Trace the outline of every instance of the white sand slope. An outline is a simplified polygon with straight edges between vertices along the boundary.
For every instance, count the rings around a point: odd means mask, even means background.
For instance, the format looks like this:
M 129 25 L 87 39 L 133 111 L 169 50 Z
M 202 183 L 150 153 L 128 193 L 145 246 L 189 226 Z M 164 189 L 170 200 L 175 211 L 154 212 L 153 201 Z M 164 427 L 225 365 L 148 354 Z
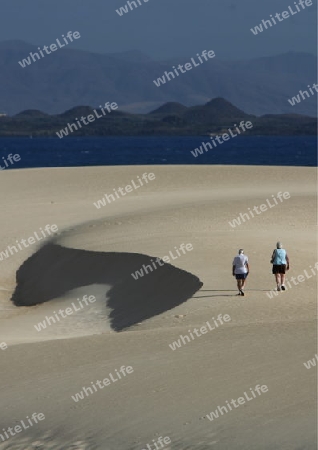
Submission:
M 1 261 L 0 304 L 0 342 L 5 341 L 9 348 L 0 351 L 0 359 L 2 367 L 0 429 L 13 427 L 34 412 L 42 412 L 46 418 L 40 423 L 0 443 L 0 449 L 107 449 L 140 450 L 160 436 L 169 436 L 172 442 L 166 449 L 307 450 L 316 449 L 316 392 L 317 366 L 307 370 L 303 364 L 316 354 L 316 306 L 317 276 L 307 278 L 271 299 L 265 294 L 275 286 L 269 260 L 276 241 L 283 240 L 291 260 L 290 279 L 311 271 L 317 261 L 316 232 L 316 171 L 311 168 L 200 166 L 140 167 L 142 166 L 19 170 L 2 173 L 0 193 L 5 217 L 2 227 L 1 251 L 47 224 L 56 224 L 60 232 L 53 243 L 66 249 L 65 255 L 76 250 L 84 250 L 93 257 L 97 253 L 120 252 L 162 257 L 183 243 L 192 243 L 193 249 L 170 263 L 198 278 L 205 284 L 189 300 L 118 333 L 111 328 L 109 301 L 124 298 L 138 319 L 138 305 L 152 302 L 158 292 L 179 292 L 174 274 L 144 291 L 136 288 L 138 281 L 123 279 L 120 290 L 114 296 L 114 285 L 100 282 L 83 285 L 76 280 L 74 288 L 45 303 L 30 307 L 15 307 L 9 300 L 15 289 L 15 274 L 20 265 L 47 242 L 35 244 Z M 235 281 L 231 275 L 232 258 L 241 246 L 250 258 L 251 273 L 248 280 L 246 298 L 236 297 Z M 154 172 L 156 180 L 100 209 L 92 204 L 115 188 L 126 185 L 145 172 Z M 33 326 L 59 309 L 67 307 L 85 294 L 96 296 L 96 302 L 39 332 Z M 205 416 L 227 401 L 240 397 L 258 384 L 267 386 L 269 391 L 210 422 Z M 70 397 L 123 366 L 133 366 L 134 372 L 77 402 Z M 234 228 L 228 223 L 250 208 L 264 203 L 280 192 L 290 192 L 290 198 Z M 219 316 L 228 314 L 231 320 L 173 351 L 168 345 Z M 70 274 L 61 259 L 39 274 L 54 285 L 57 272 L 63 283 Z M 118 279 L 132 267 L 124 261 L 122 265 L 112 267 Z M 38 273 L 31 273 L 35 296 L 41 283 Z

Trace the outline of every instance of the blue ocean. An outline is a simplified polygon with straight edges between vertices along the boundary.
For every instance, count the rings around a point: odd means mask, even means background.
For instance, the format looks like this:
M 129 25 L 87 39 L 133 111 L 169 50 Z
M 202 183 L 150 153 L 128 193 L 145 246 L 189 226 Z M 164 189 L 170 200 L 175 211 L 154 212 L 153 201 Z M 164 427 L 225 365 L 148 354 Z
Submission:
M 0 138 L 0 153 L 1 161 L 11 153 L 20 155 L 21 160 L 6 168 L 11 169 L 38 167 L 55 167 L 117 165 L 137 165 L 158 164 L 162 165 L 181 164 L 263 165 L 288 166 L 317 166 L 317 140 L 315 136 L 243 136 L 227 141 L 215 148 L 195 157 L 190 152 L 211 139 L 207 136 L 173 136 L 129 137 L 111 136 L 109 137 L 78 137 L 62 139 L 56 138 Z

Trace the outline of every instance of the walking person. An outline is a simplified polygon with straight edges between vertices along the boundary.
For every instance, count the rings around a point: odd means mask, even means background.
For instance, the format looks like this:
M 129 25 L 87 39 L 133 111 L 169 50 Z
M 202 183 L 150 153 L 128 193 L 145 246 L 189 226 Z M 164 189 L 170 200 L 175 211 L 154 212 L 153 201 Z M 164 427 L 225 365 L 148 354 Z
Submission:
M 238 254 L 239 255 L 235 256 L 233 261 L 232 268 L 232 275 L 236 277 L 237 283 L 237 287 L 239 292 L 237 295 L 245 296 L 244 292 L 246 281 L 246 279 L 249 273 L 249 268 L 248 257 L 244 254 L 244 250 L 243 249 L 239 249 Z
M 285 290 L 285 274 L 289 269 L 289 258 L 286 251 L 283 247 L 282 242 L 277 242 L 276 247 L 273 252 L 271 260 L 271 264 L 273 264 L 272 272 L 275 276 L 277 287 L 277 291 Z

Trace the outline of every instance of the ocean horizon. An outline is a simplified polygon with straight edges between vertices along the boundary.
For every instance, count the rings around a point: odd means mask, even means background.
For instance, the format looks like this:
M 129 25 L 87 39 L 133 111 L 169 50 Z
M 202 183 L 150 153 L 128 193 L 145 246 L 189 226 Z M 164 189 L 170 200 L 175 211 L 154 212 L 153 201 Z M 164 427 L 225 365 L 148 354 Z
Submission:
M 228 141 L 195 157 L 191 152 L 199 148 L 202 144 L 210 141 L 209 136 L 134 136 L 128 137 L 114 136 L 106 137 L 72 137 L 64 139 L 52 138 L 46 138 L 6 137 L 0 138 L 0 154 L 2 164 L 10 153 L 20 155 L 20 160 L 5 167 L 6 170 L 41 167 L 68 167 L 91 166 L 134 165 L 169 165 L 173 164 L 200 165 L 254 165 L 277 166 L 296 166 L 317 167 L 317 136 L 241 136 Z

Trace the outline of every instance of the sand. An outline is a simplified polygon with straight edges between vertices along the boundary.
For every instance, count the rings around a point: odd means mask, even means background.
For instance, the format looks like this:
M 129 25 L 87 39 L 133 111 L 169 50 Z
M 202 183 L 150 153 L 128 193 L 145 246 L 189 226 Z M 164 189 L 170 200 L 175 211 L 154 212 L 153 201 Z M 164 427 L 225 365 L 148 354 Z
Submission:
M 0 431 L 16 426 L 35 412 L 44 414 L 46 418 L 0 443 L 0 449 L 157 450 L 152 440 L 168 436 L 172 443 L 157 448 L 180 449 L 263 450 L 267 449 L 294 450 L 317 449 L 316 383 L 318 367 L 306 368 L 303 363 L 315 357 L 317 331 L 316 324 L 317 262 L 316 229 L 316 170 L 312 168 L 221 166 L 131 166 L 122 167 L 61 168 L 3 171 L 0 179 L 2 207 L 1 251 L 49 224 L 56 224 L 60 233 L 22 249 L 1 261 L 0 304 L 0 343 L 5 342 L 8 349 L 0 350 L 1 390 Z M 304 279 L 271 299 L 267 294 L 275 285 L 269 260 L 277 240 L 282 240 L 292 261 L 288 279 L 302 275 Z M 241 246 L 249 257 L 251 269 L 244 298 L 236 296 L 236 283 L 231 274 L 231 261 Z M 126 186 L 146 172 L 155 174 L 154 180 L 99 209 L 93 203 L 120 186 Z M 180 244 L 190 244 L 194 248 L 136 281 L 130 273 L 180 248 Z M 289 192 L 290 198 L 233 228 L 229 222 L 255 206 L 271 201 L 278 192 Z M 61 309 L 78 307 L 84 295 L 94 296 L 95 301 L 39 331 L 34 326 Z M 252 399 L 210 421 L 206 416 L 229 401 L 243 396 L 245 391 Z M 199 336 L 194 335 L 194 329 L 214 324 L 220 314 L 231 318 Z M 191 332 L 194 337 L 173 351 L 169 345 Z M 93 384 L 92 392 L 77 402 L 71 398 Z M 133 371 L 119 379 L 116 374 L 122 366 L 131 366 Z M 95 383 L 108 377 L 118 378 L 99 389 Z M 256 385 L 267 386 L 267 391 L 253 397 Z M 19 304 L 34 306 L 14 306 L 11 297 Z

